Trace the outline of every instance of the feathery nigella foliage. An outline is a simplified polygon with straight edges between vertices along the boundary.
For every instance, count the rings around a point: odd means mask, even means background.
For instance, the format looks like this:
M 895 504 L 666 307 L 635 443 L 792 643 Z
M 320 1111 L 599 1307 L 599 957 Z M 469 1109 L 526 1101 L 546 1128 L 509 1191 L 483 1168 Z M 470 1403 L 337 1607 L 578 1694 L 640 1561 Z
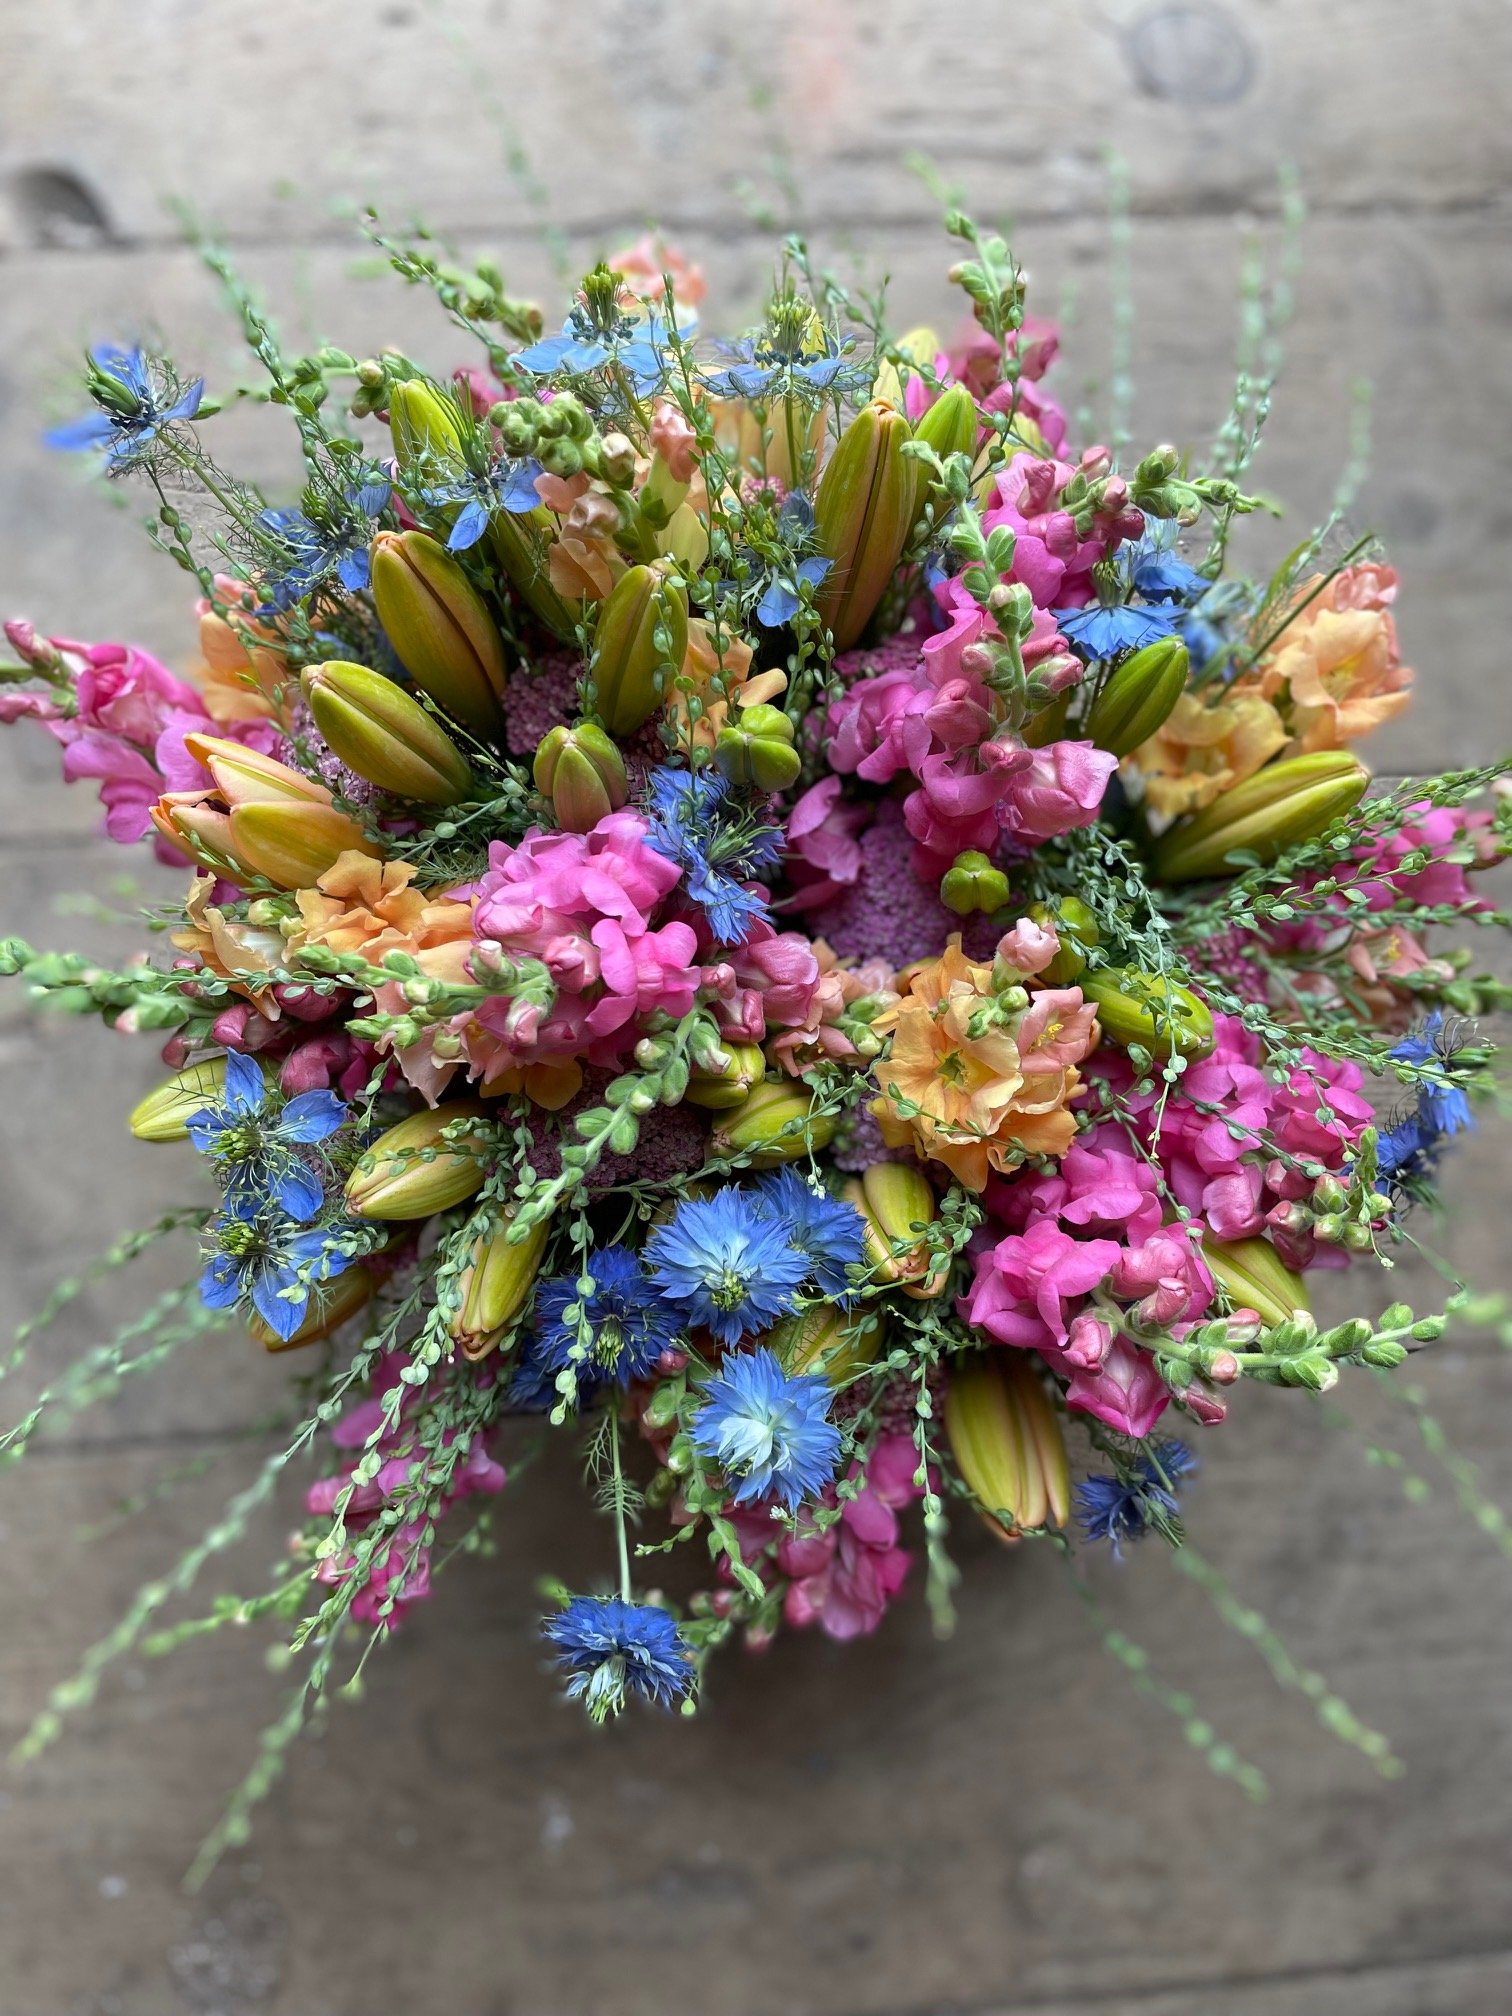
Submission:
M 1314 1267 L 1373 1273 L 1425 1229 L 1441 1166 L 1485 1102 L 1495 1055 L 1483 1025 L 1510 997 L 1467 942 L 1506 923 L 1475 879 L 1509 847 L 1502 765 L 1373 786 L 1356 748 L 1410 704 L 1393 618 L 1398 580 L 1374 541 L 1322 526 L 1266 581 L 1228 565 L 1271 392 L 1264 289 L 1246 307 L 1250 359 L 1210 460 L 1124 450 L 1075 441 L 1010 247 L 952 214 L 964 314 L 901 337 L 790 240 L 764 314 L 727 342 L 703 335 L 701 273 L 665 240 L 645 239 L 595 267 L 550 321 L 485 263 L 467 272 L 371 231 L 403 280 L 432 289 L 474 354 L 415 361 L 387 344 L 289 357 L 219 248 L 203 248 L 304 462 L 298 490 L 272 499 L 216 459 L 214 392 L 163 355 L 120 344 L 91 353 L 84 416 L 52 433 L 155 500 L 155 540 L 196 582 L 200 671 L 10 622 L 0 716 L 37 721 L 102 796 L 108 833 L 179 868 L 168 956 L 113 968 L 6 940 L 0 962 L 31 997 L 158 1040 L 168 1076 L 130 1115 L 137 1137 L 201 1151 L 205 1202 L 119 1243 L 36 1318 L 171 1235 L 198 1239 L 189 1277 L 66 1373 L 0 1439 L 6 1455 L 103 1390 L 239 1324 L 243 1348 L 297 1351 L 303 1417 L 211 1531 L 52 1699 L 23 1747 L 40 1749 L 114 1656 L 261 1619 L 302 1663 L 297 1697 L 195 1868 L 237 1839 L 306 1712 L 428 1594 L 442 1563 L 481 1544 L 508 1470 L 545 1433 L 575 1435 L 613 1540 L 612 1594 L 562 1594 L 544 1630 L 570 1696 L 603 1721 L 635 1702 L 692 1712 L 706 1661 L 729 1642 L 813 1624 L 842 1640 L 877 1629 L 921 1549 L 926 1593 L 942 1626 L 953 1604 L 950 1515 L 1072 1547 L 1157 1537 L 1335 1732 L 1389 1769 L 1389 1752 L 1185 1541 L 1197 1447 L 1246 1380 L 1325 1392 L 1351 1367 L 1390 1372 L 1460 1317 L 1503 1322 L 1485 1298 L 1322 1325 L 1308 1308 Z M 160 1629 L 159 1607 L 246 1529 L 293 1459 L 315 1458 L 303 1531 L 265 1593 Z M 1253 1792 L 1259 1778 L 1119 1632 L 1103 1640 L 1220 1770 Z M 654 1564 L 687 1542 L 709 1559 L 705 1584 L 674 1607 Z M 1502 1530 L 1458 1464 L 1454 1484 L 1486 1533 Z

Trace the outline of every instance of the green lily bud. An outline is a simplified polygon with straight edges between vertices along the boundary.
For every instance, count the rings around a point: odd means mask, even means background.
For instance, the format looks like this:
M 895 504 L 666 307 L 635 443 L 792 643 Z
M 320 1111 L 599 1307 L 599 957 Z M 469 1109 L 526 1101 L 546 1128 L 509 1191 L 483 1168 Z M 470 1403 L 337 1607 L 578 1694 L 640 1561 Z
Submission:
M 940 883 L 940 899 L 952 912 L 963 917 L 978 912 L 990 912 L 1001 907 L 1008 900 L 1009 886 L 1006 876 L 982 852 L 968 851 L 958 855 Z
M 1159 879 L 1172 882 L 1222 876 L 1229 854 L 1242 849 L 1268 866 L 1290 847 L 1310 839 L 1359 803 L 1369 784 L 1369 772 L 1347 751 L 1322 751 L 1274 762 L 1226 792 L 1210 806 L 1172 828 L 1155 847 L 1152 866 Z
M 878 1280 L 898 1285 L 911 1299 L 932 1299 L 945 1290 L 949 1268 L 933 1265 L 930 1250 L 919 1234 L 937 1219 L 937 1201 L 932 1187 L 917 1164 L 880 1162 L 846 1183 L 842 1193 L 863 1218 L 865 1259 Z
M 721 1068 L 698 1068 L 691 1073 L 685 1096 L 689 1102 L 707 1110 L 732 1109 L 742 1104 L 754 1086 L 763 1082 L 767 1061 L 758 1045 L 730 1043 L 724 1046 L 725 1065 Z
M 543 506 L 519 515 L 501 510 L 491 514 L 487 537 L 495 561 L 530 610 L 550 633 L 564 642 L 574 642 L 581 603 L 571 604 L 561 596 L 551 582 L 548 557 L 553 520 Z
M 729 724 L 718 732 L 713 759 L 720 772 L 733 782 L 754 785 L 758 790 L 771 792 L 785 789 L 795 781 L 801 769 L 801 758 L 794 745 L 794 729 L 790 718 L 780 709 L 764 703 L 733 710 Z
M 434 386 L 418 378 L 393 385 L 389 395 L 390 428 L 396 459 L 401 470 L 406 470 L 422 456 L 462 458 L 463 438 L 457 408 Z
M 789 1374 L 816 1374 L 837 1388 L 880 1356 L 886 1333 L 885 1319 L 880 1312 L 849 1311 L 827 1302 L 784 1320 L 764 1340 Z
M 331 661 L 307 668 L 300 682 L 323 739 L 344 764 L 384 792 L 430 804 L 449 805 L 467 796 L 473 781 L 469 765 L 447 733 L 416 700 L 385 675 L 348 661 Z
M 179 1070 L 146 1096 L 132 1110 L 127 1123 L 136 1139 L 151 1142 L 175 1142 L 188 1138 L 187 1120 L 218 1097 L 224 1084 L 225 1059 L 217 1058 Z
M 1067 1523 L 1070 1511 L 1069 1467 L 1060 1422 L 1040 1380 L 1021 1354 L 990 1349 L 952 1363 L 944 1413 L 950 1449 L 961 1476 L 974 1495 L 986 1524 L 1001 1538 L 1012 1540 L 1022 1531 Z
M 409 674 L 443 709 L 483 739 L 496 738 L 502 729 L 501 704 L 506 686 L 503 643 L 488 607 L 453 555 L 425 533 L 412 531 L 377 533 L 371 550 L 372 588 L 380 622 Z
M 1132 654 L 1107 677 L 1087 716 L 1084 733 L 1101 749 L 1122 758 L 1148 740 L 1167 719 L 1186 687 L 1189 664 L 1188 648 L 1180 638 L 1168 637 L 1157 641 Z
M 1225 1290 L 1235 1306 L 1255 1310 L 1269 1327 L 1310 1309 L 1309 1293 L 1302 1277 L 1286 1267 L 1272 1244 L 1262 1237 L 1226 1242 L 1205 1239 L 1201 1254 L 1215 1281 Z
M 833 563 L 815 595 L 818 612 L 833 633 L 835 649 L 842 652 L 854 645 L 890 582 L 912 525 L 916 472 L 901 450 L 912 433 L 904 414 L 877 400 L 862 409 L 841 435 L 819 481 L 815 499 L 815 530 L 820 549 Z
M 710 1138 L 710 1148 L 715 1155 L 746 1155 L 755 1169 L 774 1167 L 831 1144 L 838 1124 L 834 1113 L 815 1111 L 812 1092 L 801 1080 L 763 1081 L 750 1091 L 740 1105 L 723 1113 Z
M 1038 902 L 1030 906 L 1030 918 L 1045 928 L 1054 928 L 1060 941 L 1060 949 L 1053 960 L 1042 970 L 1041 977 L 1054 986 L 1068 986 L 1086 969 L 1085 952 L 1101 943 L 1101 934 L 1094 913 L 1077 898 L 1066 896 L 1049 903 Z
M 949 387 L 920 417 L 913 431 L 913 438 L 927 445 L 945 461 L 955 454 L 972 453 L 976 448 L 981 424 L 975 401 L 966 385 L 958 382 Z M 934 481 L 934 473 L 928 464 L 915 458 L 906 458 L 913 464 L 914 488 L 910 509 L 912 526 L 917 524 Z
M 1138 1046 L 1165 1060 L 1176 1054 L 1195 1059 L 1210 1054 L 1215 1042 L 1211 1011 L 1190 990 L 1162 977 L 1128 967 L 1103 969 L 1082 975 L 1080 983 L 1083 998 L 1096 1004 L 1098 1024 L 1106 1037 L 1121 1048 Z
M 522 1241 L 512 1244 L 507 1236 L 515 1214 L 511 1208 L 495 1232 L 478 1240 L 461 1282 L 462 1300 L 448 1327 L 466 1359 L 476 1363 L 498 1347 L 503 1334 L 524 1307 L 534 1285 L 551 1232 L 550 1219 L 533 1226 Z
M 488 1172 L 480 1149 L 465 1131 L 450 1142 L 441 1137 L 450 1124 L 483 1114 L 482 1102 L 467 1099 L 413 1114 L 389 1129 L 362 1155 L 345 1188 L 348 1209 L 358 1217 L 383 1220 L 409 1220 L 427 1217 L 466 1200 L 481 1189 Z
M 284 889 L 311 888 L 344 852 L 358 852 L 378 859 L 382 851 L 354 820 L 331 805 L 283 802 L 260 802 L 233 806 L 228 818 L 233 856 L 255 874 Z
M 559 825 L 564 831 L 584 833 L 627 802 L 628 784 L 624 759 L 615 743 L 596 723 L 584 722 L 572 727 L 560 724 L 549 731 L 538 746 L 532 772 L 537 789 L 550 801 Z
M 670 680 L 680 669 L 687 649 L 687 593 L 659 563 L 629 567 L 601 604 L 595 630 L 590 670 L 598 714 L 611 735 L 623 738 L 642 726 L 656 710 L 663 698 L 658 675 Z M 657 630 L 664 632 L 665 644 L 657 644 Z

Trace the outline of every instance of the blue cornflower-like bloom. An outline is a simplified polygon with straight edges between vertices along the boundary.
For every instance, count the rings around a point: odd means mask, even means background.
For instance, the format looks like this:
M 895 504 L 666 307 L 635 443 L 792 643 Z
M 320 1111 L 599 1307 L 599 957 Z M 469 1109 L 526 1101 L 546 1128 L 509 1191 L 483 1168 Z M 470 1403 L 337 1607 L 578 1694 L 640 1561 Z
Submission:
M 221 1170 L 227 1202 L 259 1207 L 270 1204 L 299 1223 L 316 1217 L 325 1199 L 320 1177 L 299 1157 L 298 1148 L 322 1142 L 341 1128 L 348 1116 L 347 1106 L 328 1090 L 312 1090 L 269 1108 L 269 1089 L 260 1066 L 250 1057 L 233 1051 L 227 1055 L 224 1085 L 220 1095 L 190 1116 L 185 1124 L 194 1148 L 215 1158 Z
M 536 1333 L 528 1356 L 552 1375 L 572 1364 L 582 1386 L 610 1378 L 622 1387 L 651 1374 L 663 1352 L 677 1342 L 681 1327 L 669 1306 L 659 1298 L 637 1255 L 621 1243 L 589 1253 L 581 1272 L 592 1279 L 592 1290 L 580 1297 L 577 1274 L 559 1276 L 539 1286 L 536 1296 Z M 585 1350 L 580 1321 L 567 1319 L 566 1311 L 581 1300 L 588 1336 Z
M 264 572 L 265 609 L 284 612 L 306 598 L 334 574 L 343 590 L 354 593 L 367 589 L 371 581 L 370 547 L 374 522 L 388 506 L 392 488 L 386 478 L 373 474 L 343 493 L 348 515 L 322 517 L 321 523 L 302 509 L 280 508 L 260 512 L 258 522 L 279 550 L 279 559 Z
M 1134 557 L 1131 576 L 1133 587 L 1148 602 L 1189 604 L 1199 600 L 1211 585 L 1207 579 L 1168 548 L 1147 541 Z
M 207 1227 L 215 1243 L 198 1285 L 202 1301 L 210 1308 L 228 1308 L 247 1303 L 279 1337 L 287 1342 L 304 1320 L 314 1286 L 341 1274 L 357 1257 L 332 1226 L 301 1229 L 292 1221 L 273 1212 L 258 1211 L 247 1200 L 227 1200 L 226 1210 Z
M 557 1649 L 557 1664 L 567 1675 L 567 1696 L 583 1701 L 596 1724 L 620 1713 L 632 1694 L 669 1709 L 690 1694 L 693 1680 L 692 1652 L 673 1617 L 661 1609 L 616 1598 L 576 1597 L 542 1625 L 543 1634 Z
M 579 303 L 569 313 L 560 335 L 543 338 L 515 355 L 510 361 L 535 376 L 546 377 L 563 373 L 578 375 L 597 371 L 612 362 L 625 373 L 637 397 L 644 397 L 659 388 L 668 376 L 667 325 L 655 315 L 643 321 L 622 313 L 607 321 Z
M 840 1432 L 827 1417 L 832 1392 L 821 1376 L 787 1373 L 773 1352 L 765 1347 L 728 1357 L 705 1388 L 705 1402 L 690 1427 L 694 1447 L 720 1465 L 732 1483 L 735 1503 L 744 1505 L 774 1498 L 793 1511 L 804 1499 L 816 1496 L 835 1476 L 841 1445 Z
M 169 425 L 194 418 L 203 401 L 204 383 L 202 377 L 181 385 L 163 364 L 151 361 L 140 347 L 103 346 L 91 351 L 85 383 L 97 410 L 49 430 L 44 437 L 46 445 L 64 452 L 103 448 L 108 468 L 115 473 L 128 467 L 151 447 Z
M 703 911 L 718 943 L 736 945 L 744 943 L 754 923 L 771 915 L 766 899 L 744 887 L 745 880 L 774 871 L 781 857 L 782 837 L 779 829 L 755 818 L 734 798 L 730 784 L 716 771 L 693 772 L 658 766 L 648 779 L 650 829 L 646 843 L 682 868 L 685 894 Z
M 1444 1079 L 1428 1078 L 1417 1083 L 1418 1105 L 1416 1119 L 1423 1134 L 1431 1139 L 1473 1129 L 1474 1121 L 1466 1092 Z M 1452 1063 L 1457 1046 L 1440 1010 L 1432 1012 L 1420 1027 L 1400 1040 L 1390 1051 L 1391 1058 L 1422 1067 L 1436 1064 L 1445 1069 Z
M 708 1199 L 684 1199 L 669 1222 L 657 1229 L 647 1241 L 643 1255 L 658 1292 L 686 1323 L 707 1328 L 727 1346 L 752 1333 L 766 1329 L 790 1311 L 810 1269 L 810 1261 L 793 1246 L 786 1232 L 755 1198 L 734 1185 Z
M 456 552 L 469 549 L 484 536 L 491 516 L 500 509 L 513 514 L 526 514 L 540 502 L 534 483 L 542 473 L 542 464 L 532 457 L 498 463 L 486 471 L 468 471 L 452 479 L 435 483 L 415 492 L 418 503 L 432 509 L 462 506 L 446 540 L 447 549 Z
M 1057 626 L 1069 643 L 1088 661 L 1104 661 L 1131 652 L 1172 634 L 1176 627 L 1174 614 L 1166 609 L 1122 604 L 1106 605 L 1093 603 L 1082 609 L 1053 611 Z
M 863 1219 L 853 1205 L 815 1187 L 795 1169 L 786 1166 L 759 1177 L 753 1187 L 756 1198 L 782 1227 L 789 1242 L 808 1262 L 811 1280 L 823 1295 L 841 1297 L 848 1289 L 847 1265 L 860 1263 L 864 1256 L 865 1240 Z
M 1123 1542 L 1140 1539 L 1152 1527 L 1166 1526 L 1177 1515 L 1179 1486 L 1199 1465 L 1185 1444 L 1172 1438 L 1153 1442 L 1125 1476 L 1094 1476 L 1075 1486 L 1074 1497 L 1083 1536 L 1087 1541 L 1109 1540 L 1115 1557 L 1121 1556 Z

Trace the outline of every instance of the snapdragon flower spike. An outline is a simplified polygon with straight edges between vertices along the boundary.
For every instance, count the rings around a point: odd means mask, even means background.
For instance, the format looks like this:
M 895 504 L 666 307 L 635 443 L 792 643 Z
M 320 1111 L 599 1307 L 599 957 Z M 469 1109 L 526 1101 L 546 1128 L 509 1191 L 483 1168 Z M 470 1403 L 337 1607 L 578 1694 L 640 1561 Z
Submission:
M 794 1249 L 808 1261 L 811 1280 L 823 1296 L 843 1298 L 849 1286 L 847 1267 L 862 1262 L 865 1251 L 865 1225 L 855 1206 L 817 1187 L 789 1165 L 759 1177 L 753 1187 L 756 1200 L 771 1213 Z
M 150 359 L 140 347 L 103 346 L 91 351 L 85 383 L 97 410 L 51 429 L 43 436 L 47 445 L 62 452 L 103 448 L 110 473 L 118 473 L 140 460 L 172 424 L 194 418 L 203 400 L 204 380 L 198 377 L 186 384 L 178 383 L 165 364 Z
M 348 1107 L 329 1090 L 312 1090 L 269 1108 L 269 1087 L 260 1066 L 250 1057 L 234 1051 L 227 1056 L 224 1084 L 218 1098 L 191 1114 L 184 1123 L 195 1149 L 212 1157 L 219 1166 L 228 1208 L 272 1206 L 294 1221 L 304 1224 L 318 1215 L 324 1201 L 324 1184 L 295 1151 L 325 1140 L 338 1131 L 348 1118 Z
M 592 1288 L 580 1294 L 580 1274 L 563 1275 L 543 1283 L 536 1292 L 536 1333 L 526 1352 L 530 1365 L 549 1387 L 550 1376 L 572 1366 L 582 1389 L 610 1379 L 623 1388 L 653 1372 L 663 1352 L 678 1343 L 682 1328 L 670 1307 L 659 1298 L 637 1255 L 619 1243 L 594 1251 L 583 1261 L 581 1275 L 591 1278 Z M 582 1317 L 569 1319 L 567 1311 L 581 1301 Z
M 827 1416 L 832 1392 L 823 1378 L 808 1374 L 787 1374 L 773 1352 L 764 1347 L 728 1357 L 704 1388 L 705 1402 L 689 1429 L 694 1446 L 724 1470 L 738 1505 L 776 1500 L 792 1512 L 803 1500 L 814 1498 L 834 1478 L 841 1450 L 841 1434 Z
M 650 829 L 646 844 L 682 869 L 684 893 L 701 909 L 719 944 L 743 945 L 755 923 L 771 917 L 767 900 L 744 886 L 745 879 L 770 874 L 782 856 L 781 830 L 751 816 L 735 797 L 727 780 L 714 770 L 699 773 L 659 766 L 648 779 Z
M 1074 1495 L 1083 1537 L 1089 1541 L 1108 1540 L 1116 1558 L 1121 1556 L 1123 1542 L 1141 1539 L 1150 1529 L 1168 1530 L 1179 1512 L 1178 1495 L 1181 1484 L 1199 1465 L 1185 1444 L 1173 1438 L 1156 1441 L 1137 1457 L 1126 1475 L 1094 1476 L 1076 1485 Z
M 228 1201 L 224 1212 L 207 1227 L 215 1244 L 198 1283 L 201 1299 L 210 1309 L 249 1305 L 280 1338 L 287 1341 L 304 1321 L 313 1287 L 342 1273 L 357 1257 L 351 1245 L 341 1239 L 339 1227 L 303 1228 L 274 1212 L 258 1211 L 245 1200 Z
M 414 492 L 418 504 L 435 511 L 458 505 L 462 506 L 446 540 L 447 549 L 454 552 L 469 550 L 485 535 L 492 514 L 500 510 L 516 515 L 528 513 L 540 503 L 535 480 L 543 473 L 541 463 L 532 457 L 514 461 L 504 460 L 483 471 L 468 471 L 452 479 L 436 482 Z
M 618 1598 L 578 1597 L 543 1624 L 543 1636 L 557 1648 L 557 1665 L 567 1674 L 566 1691 L 570 1698 L 582 1700 L 595 1724 L 620 1714 L 632 1695 L 669 1709 L 689 1696 L 693 1680 L 692 1652 L 671 1615 L 655 1606 L 634 1604 Z
M 282 508 L 260 512 L 258 521 L 278 557 L 261 574 L 266 611 L 283 612 L 302 602 L 333 575 L 346 592 L 359 593 L 371 585 L 370 547 L 374 525 L 388 506 L 392 487 L 384 476 L 371 472 L 343 493 L 344 511 Z
M 773 1325 L 792 1309 L 811 1264 L 792 1244 L 786 1232 L 753 1197 L 731 1185 L 710 1198 L 683 1200 L 670 1221 L 653 1232 L 643 1252 L 657 1291 L 686 1323 L 708 1329 L 726 1346 Z

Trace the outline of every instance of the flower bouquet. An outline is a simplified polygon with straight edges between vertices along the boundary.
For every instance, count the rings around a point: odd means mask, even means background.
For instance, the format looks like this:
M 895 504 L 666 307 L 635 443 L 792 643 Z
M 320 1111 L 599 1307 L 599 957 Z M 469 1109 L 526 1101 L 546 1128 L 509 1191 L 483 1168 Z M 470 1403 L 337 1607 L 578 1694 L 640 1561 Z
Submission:
M 129 1116 L 139 1141 L 197 1150 L 207 1199 L 112 1249 L 110 1265 L 187 1226 L 202 1253 L 185 1284 L 54 1386 L 54 1407 L 232 1324 L 255 1350 L 295 1354 L 305 1416 L 194 1556 L 145 1594 L 105 1651 L 124 1652 L 301 1457 L 315 1461 L 304 1523 L 270 1588 L 157 1632 L 160 1645 L 226 1622 L 272 1619 L 307 1671 L 218 1840 L 234 1839 L 307 1705 L 427 1594 L 439 1556 L 479 1545 L 516 1463 L 554 1429 L 578 1438 L 609 1540 L 602 1587 L 562 1591 L 544 1629 L 570 1693 L 599 1721 L 635 1697 L 691 1712 L 715 1650 L 813 1626 L 840 1640 L 875 1631 L 922 1550 L 930 1600 L 949 1617 L 951 1526 L 980 1519 L 1005 1542 L 1181 1541 L 1180 1500 L 1198 1445 L 1250 1381 L 1323 1393 L 1350 1367 L 1396 1368 L 1446 1324 L 1400 1304 L 1323 1328 L 1308 1307 L 1317 1270 L 1360 1269 L 1363 1309 L 1490 1067 L 1473 1018 L 1507 998 L 1441 931 L 1507 921 L 1471 891 L 1510 834 L 1498 765 L 1377 789 L 1355 745 L 1408 706 L 1389 566 L 1331 520 L 1260 581 L 1227 565 L 1270 388 L 1245 379 L 1209 459 L 1075 446 L 1046 380 L 1056 335 L 1026 315 L 1023 277 L 1004 242 L 955 214 L 963 333 L 897 335 L 790 242 L 762 320 L 734 344 L 699 333 L 699 272 L 657 240 L 596 266 L 551 334 L 489 265 L 466 273 L 378 236 L 399 274 L 434 291 L 476 361 L 432 371 L 400 352 L 287 354 L 220 254 L 210 250 L 261 372 L 229 397 L 281 407 L 303 450 L 303 493 L 276 505 L 217 461 L 206 385 L 138 347 L 91 355 L 88 416 L 51 437 L 146 487 L 152 539 L 196 584 L 200 664 L 179 674 L 135 648 L 54 639 L 13 621 L 0 715 L 38 720 L 103 797 L 108 833 L 176 869 L 160 957 L 115 969 L 5 941 L 0 962 L 35 998 L 162 1041 L 166 1078 Z M 1326 1721 L 1380 1759 L 1386 1745 L 1304 1675 Z M 38 1721 L 33 1747 L 97 1684 L 95 1655 Z M 1255 1772 L 1193 1716 L 1208 1761 L 1254 1788 Z M 5 1438 L 24 1448 L 43 1403 Z

